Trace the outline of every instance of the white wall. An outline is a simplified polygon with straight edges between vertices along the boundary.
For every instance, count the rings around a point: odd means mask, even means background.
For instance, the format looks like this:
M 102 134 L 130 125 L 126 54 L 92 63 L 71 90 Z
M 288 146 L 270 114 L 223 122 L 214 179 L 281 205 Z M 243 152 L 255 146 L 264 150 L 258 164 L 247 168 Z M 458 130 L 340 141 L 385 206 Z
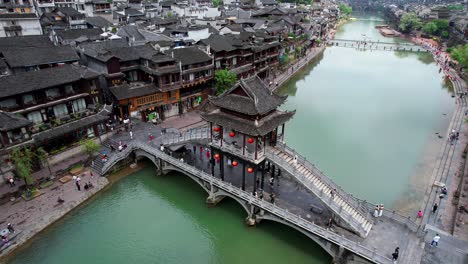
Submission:
M 40 19 L 16 19 L 18 20 L 14 20 L 16 25 L 21 26 L 22 30 L 22 34 L 23 36 L 32 35 L 42 35 L 43 33 L 39 20 Z M 5 37 L 7 36 L 5 31 L 4 27 L 14 26 L 11 24 L 11 20 L 0 20 L 0 37 Z

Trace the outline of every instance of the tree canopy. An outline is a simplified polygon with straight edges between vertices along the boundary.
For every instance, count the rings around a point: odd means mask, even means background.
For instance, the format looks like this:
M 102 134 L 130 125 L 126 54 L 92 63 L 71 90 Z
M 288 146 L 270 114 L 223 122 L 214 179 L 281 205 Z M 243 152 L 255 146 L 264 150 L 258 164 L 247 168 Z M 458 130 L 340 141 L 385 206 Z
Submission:
M 15 169 L 17 173 L 17 176 L 21 178 L 25 181 L 26 185 L 31 185 L 34 181 L 32 175 L 34 153 L 28 148 L 22 149 L 18 148 L 14 148 L 11 153 L 11 158 L 15 166 Z
M 349 5 L 342 3 L 339 6 L 340 12 L 345 15 L 350 15 L 352 12 L 352 7 L 349 6 Z
M 237 76 L 233 73 L 232 73 L 228 70 L 224 69 L 226 70 L 217 70 L 215 73 L 215 83 L 216 95 L 220 95 L 221 94 L 235 84 L 237 80 Z
M 468 68 L 468 44 L 463 44 L 465 45 L 459 45 L 451 49 L 450 53 L 452 58 L 458 62 L 460 66 L 464 68 Z
M 218 7 L 224 2 L 221 0 L 212 0 L 212 3 L 213 7 L 217 8 Z
M 407 33 L 408 33 L 415 29 L 419 29 L 420 28 L 422 24 L 420 18 L 414 13 L 405 13 L 400 20 L 399 28 L 402 32 Z
M 80 143 L 84 148 L 85 151 L 88 155 L 90 159 L 94 154 L 94 153 L 98 152 L 100 148 L 99 144 L 97 144 L 94 140 L 88 139 L 86 140 L 85 140 Z
M 427 34 L 434 35 L 436 34 L 438 30 L 437 25 L 433 22 L 429 22 L 427 23 L 422 27 L 422 31 Z

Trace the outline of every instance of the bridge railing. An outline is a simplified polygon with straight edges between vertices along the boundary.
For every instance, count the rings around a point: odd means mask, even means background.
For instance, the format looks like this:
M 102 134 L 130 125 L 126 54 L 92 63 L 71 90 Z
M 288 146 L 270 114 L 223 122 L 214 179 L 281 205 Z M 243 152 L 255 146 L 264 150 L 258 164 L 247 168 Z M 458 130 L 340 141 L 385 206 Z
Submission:
M 256 206 L 276 216 L 309 232 L 343 247 L 350 251 L 367 259 L 373 262 L 380 263 L 392 263 L 390 259 L 379 252 L 377 252 L 375 248 L 371 249 L 356 242 L 332 232 L 284 209 L 261 199 L 257 198 L 248 192 L 242 190 L 234 186 L 230 183 L 225 182 L 181 161 L 166 154 L 151 146 L 136 141 L 133 148 L 143 150 L 163 160 L 167 163 L 172 165 L 211 184 L 228 193 L 235 195 L 251 204 Z
M 289 173 L 295 176 L 296 179 L 304 185 L 310 190 L 320 199 L 327 204 L 330 209 L 331 209 L 355 230 L 359 232 L 364 238 L 367 234 L 367 230 L 366 232 L 365 227 L 366 222 L 361 223 L 358 219 L 353 216 L 354 213 L 351 213 L 344 209 L 342 205 L 341 207 L 336 200 L 332 200 L 331 197 L 322 190 L 319 189 L 316 185 L 312 184 L 310 180 L 306 178 L 304 174 L 299 174 L 295 169 L 288 171 L 287 167 L 291 167 L 286 161 L 282 159 L 270 152 L 272 155 L 269 156 L 269 159 L 281 166 Z M 365 214 L 360 213 L 358 209 L 354 208 L 356 213 L 361 214 L 362 217 L 367 219 Z M 342 197 L 343 200 L 346 201 L 346 197 Z M 326 185 L 325 181 L 322 182 Z M 372 223 L 372 221 L 368 221 Z
M 403 215 L 394 210 L 384 209 L 383 214 L 383 216 L 387 217 L 400 224 L 405 226 L 412 231 L 418 234 L 421 230 L 422 232 L 421 224 L 417 223 L 417 216 L 415 215 L 414 217 L 408 216 Z M 363 206 L 367 207 L 369 211 L 373 211 L 377 205 L 378 204 L 373 204 L 367 201 L 357 199 L 360 200 L 363 205 Z
M 103 175 L 108 172 L 109 169 L 113 167 L 116 163 L 123 159 L 124 159 L 132 152 L 133 148 L 133 142 L 129 142 L 129 144 L 127 144 L 127 148 L 126 148 L 119 152 L 118 151 L 113 153 L 106 162 L 101 169 L 101 172 L 98 172 L 102 175 Z
M 313 164 L 304 157 L 302 156 L 296 151 L 290 147 L 283 143 L 279 142 L 277 145 L 277 147 L 288 154 L 293 157 L 296 156 L 298 157 L 298 163 L 302 164 L 316 176 L 320 178 L 330 189 L 336 190 L 336 195 L 338 195 L 344 200 L 348 202 L 354 209 L 358 211 L 369 220 L 369 218 L 371 211 L 366 207 L 361 204 L 361 200 L 358 199 L 351 194 L 342 189 L 341 187 L 323 173 L 317 166 Z
M 209 138 L 210 134 L 209 132 L 210 132 L 208 127 L 200 127 L 202 128 L 197 128 L 191 129 L 183 133 L 170 133 L 164 134 L 162 138 L 162 142 L 164 145 L 175 144 L 192 140 L 203 139 Z

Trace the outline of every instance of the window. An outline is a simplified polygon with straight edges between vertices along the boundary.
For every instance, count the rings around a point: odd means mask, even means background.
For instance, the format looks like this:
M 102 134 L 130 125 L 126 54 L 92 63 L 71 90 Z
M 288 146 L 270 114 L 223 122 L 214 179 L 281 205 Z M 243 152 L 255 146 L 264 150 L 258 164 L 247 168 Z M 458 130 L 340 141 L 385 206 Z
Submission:
M 74 113 L 79 112 L 85 109 L 86 109 L 86 104 L 85 99 L 81 98 L 81 99 L 76 100 L 72 102 L 72 106 L 73 110 Z
M 22 96 L 23 102 L 25 104 L 26 104 L 30 103 L 34 101 L 34 98 L 32 94 L 26 94 Z
M 73 89 L 72 85 L 66 85 L 65 88 L 65 92 L 68 96 L 69 95 L 74 93 L 74 89 Z
M 220 61 L 216 61 L 216 66 L 217 70 L 219 68 L 221 68 L 221 62 Z
M 59 95 L 59 91 L 58 88 L 53 88 L 46 90 L 46 96 L 49 97 L 55 97 Z
M 58 117 L 64 116 L 68 114 L 68 110 L 65 104 L 61 104 L 57 105 L 53 107 L 54 114 L 57 118 Z
M 235 65 L 237 64 L 237 59 L 235 56 L 232 60 L 232 64 Z
M 0 107 L 3 108 L 8 108 L 12 107 L 17 106 L 16 100 L 12 98 L 8 99 L 0 101 Z
M 91 138 L 95 136 L 93 127 L 91 127 L 87 129 L 87 135 L 90 139 Z
M 21 133 L 22 132 L 25 139 L 29 138 L 29 135 L 26 129 L 27 128 L 22 127 L 21 129 Z
M 136 81 L 138 80 L 137 73 L 136 71 L 131 71 L 133 72 L 129 72 L 129 77 L 130 81 Z
M 21 8 L 21 13 L 25 13 L 26 12 L 24 8 Z
M 36 112 L 32 112 L 28 114 L 27 115 L 27 119 L 37 124 L 38 123 L 42 123 L 43 121 L 41 115 L 42 114 L 38 111 L 34 111 Z

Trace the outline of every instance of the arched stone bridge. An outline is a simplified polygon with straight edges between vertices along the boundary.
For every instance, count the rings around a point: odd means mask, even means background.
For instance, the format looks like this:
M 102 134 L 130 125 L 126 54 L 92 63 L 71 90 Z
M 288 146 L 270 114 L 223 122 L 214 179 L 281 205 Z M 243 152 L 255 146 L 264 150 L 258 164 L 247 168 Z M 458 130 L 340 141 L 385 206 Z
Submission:
M 126 149 L 121 152 L 115 152 L 103 166 L 97 173 L 104 175 L 110 171 L 119 161 L 129 158 L 129 157 L 137 159 L 143 157 L 147 158 L 156 166 L 158 174 L 163 174 L 173 171 L 177 171 L 189 177 L 204 189 L 208 194 L 207 203 L 214 205 L 226 197 L 230 197 L 239 203 L 243 207 L 247 214 L 246 223 L 250 225 L 254 225 L 264 220 L 274 221 L 288 226 L 302 233 L 317 243 L 335 259 L 338 263 L 347 263 L 354 260 L 358 260 L 362 263 L 392 263 L 390 258 L 392 249 L 383 249 L 368 245 L 359 239 L 351 239 L 316 224 L 270 202 L 260 199 L 245 191 L 231 184 L 202 171 L 163 152 L 155 145 L 150 143 L 132 140 Z M 184 140 L 203 140 L 203 137 L 197 137 L 192 135 L 192 139 L 187 135 Z

